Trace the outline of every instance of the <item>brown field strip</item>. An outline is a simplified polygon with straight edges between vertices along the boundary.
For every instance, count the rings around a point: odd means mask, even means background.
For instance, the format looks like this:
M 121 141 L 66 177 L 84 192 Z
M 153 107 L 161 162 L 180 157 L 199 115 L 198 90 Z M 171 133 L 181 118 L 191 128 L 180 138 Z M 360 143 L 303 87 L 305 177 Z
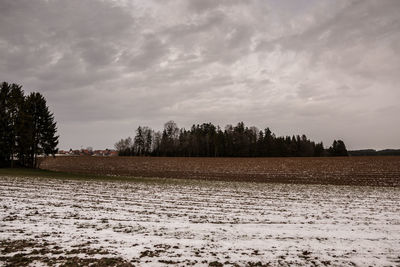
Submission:
M 167 157 L 84 157 L 65 157 L 47 158 L 40 164 L 42 169 L 57 171 L 102 175 L 114 175 L 144 177 L 176 178 L 236 181 L 270 182 L 287 183 L 320 184 L 386 186 L 400 187 L 400 157 L 348 157 L 326 158 L 189 158 Z

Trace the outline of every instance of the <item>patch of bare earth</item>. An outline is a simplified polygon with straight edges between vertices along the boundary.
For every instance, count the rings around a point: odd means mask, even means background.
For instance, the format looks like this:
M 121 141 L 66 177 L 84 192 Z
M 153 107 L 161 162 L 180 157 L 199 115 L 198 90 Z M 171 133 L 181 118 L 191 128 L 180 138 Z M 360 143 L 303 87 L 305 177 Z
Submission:
M 46 158 L 40 168 L 57 171 L 109 175 L 120 175 L 142 177 L 151 177 L 197 179 L 232 181 L 245 181 L 264 182 L 310 184 L 360 185 L 379 186 L 400 186 L 400 157 L 348 157 L 326 158 L 196 158 L 140 157 L 66 157 Z
M 55 243 L 47 243 L 49 242 L 38 243 L 34 240 L 15 240 L 7 239 L 0 241 L 0 253 L 1 251 L 0 261 L 6 266 L 27 266 L 39 263 L 51 266 L 105 266 L 133 266 L 133 265 L 120 257 L 109 257 L 110 252 L 100 250 L 83 248 L 66 250 L 68 249 L 63 249 Z M 103 255 L 107 253 L 107 257 L 92 257 L 95 256 Z M 76 255 L 85 255 L 85 257 L 80 257 Z

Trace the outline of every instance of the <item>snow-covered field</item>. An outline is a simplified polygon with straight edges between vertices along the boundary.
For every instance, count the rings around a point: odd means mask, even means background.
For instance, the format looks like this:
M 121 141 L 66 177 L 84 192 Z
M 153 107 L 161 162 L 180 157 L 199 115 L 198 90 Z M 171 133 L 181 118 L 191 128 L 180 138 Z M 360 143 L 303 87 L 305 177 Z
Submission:
M 126 181 L 77 180 L 2 176 L 0 180 L 0 265 L 47 264 L 84 264 L 97 263 L 101 266 L 124 264 L 138 266 L 181 265 L 241 266 L 282 265 L 303 265 L 370 266 L 400 265 L 400 189 L 387 187 L 369 187 L 321 185 L 302 185 L 214 182 L 191 180 L 167 180 L 145 179 Z

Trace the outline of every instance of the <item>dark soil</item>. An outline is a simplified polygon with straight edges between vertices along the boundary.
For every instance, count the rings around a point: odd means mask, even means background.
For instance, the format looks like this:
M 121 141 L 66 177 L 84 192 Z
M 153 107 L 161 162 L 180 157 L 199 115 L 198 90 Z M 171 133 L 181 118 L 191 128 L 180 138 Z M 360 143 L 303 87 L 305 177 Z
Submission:
M 313 184 L 355 185 L 368 186 L 381 186 L 400 187 L 400 157 L 347 157 L 325 158 L 190 158 L 168 157 L 108 157 L 72 156 L 68 157 L 47 158 L 41 163 L 41 168 L 47 170 L 78 173 L 83 174 L 129 176 L 138 177 L 150 177 L 196 179 L 235 181 Z
M 50 266 L 94 266 L 98 267 L 115 266 L 122 267 L 135 266 L 120 257 L 90 257 L 82 258 L 75 256 L 83 253 L 90 256 L 95 255 L 104 254 L 104 252 L 87 248 L 69 250 L 60 250 L 60 247 L 54 245 L 49 243 L 39 243 L 32 240 L 0 240 L 0 266 L 28 266 L 34 263 L 39 263 Z M 62 256 L 58 254 L 64 254 L 69 256 Z

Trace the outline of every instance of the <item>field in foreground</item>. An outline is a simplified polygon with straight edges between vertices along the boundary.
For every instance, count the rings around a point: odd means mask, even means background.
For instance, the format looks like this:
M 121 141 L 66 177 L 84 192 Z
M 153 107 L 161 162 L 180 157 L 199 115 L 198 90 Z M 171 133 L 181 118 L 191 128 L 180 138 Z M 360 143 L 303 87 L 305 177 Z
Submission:
M 91 157 L 66 157 L 46 158 L 40 168 L 56 171 L 103 175 L 116 175 L 142 177 L 183 178 L 235 181 L 246 181 L 309 184 L 361 185 L 400 187 L 400 157 L 348 157 L 326 158 L 179 158 L 157 157 Z
M 400 265 L 400 193 L 399 188 L 387 187 L 255 183 L 164 179 L 145 179 L 125 181 L 58 179 L 0 175 L 0 265 L 49 264 L 63 264 L 71 266 L 95 264 L 102 266 L 118 265 L 123 266 L 166 265 L 170 264 L 182 266 L 192 265 L 229 266 L 294 265 L 379 266 Z

